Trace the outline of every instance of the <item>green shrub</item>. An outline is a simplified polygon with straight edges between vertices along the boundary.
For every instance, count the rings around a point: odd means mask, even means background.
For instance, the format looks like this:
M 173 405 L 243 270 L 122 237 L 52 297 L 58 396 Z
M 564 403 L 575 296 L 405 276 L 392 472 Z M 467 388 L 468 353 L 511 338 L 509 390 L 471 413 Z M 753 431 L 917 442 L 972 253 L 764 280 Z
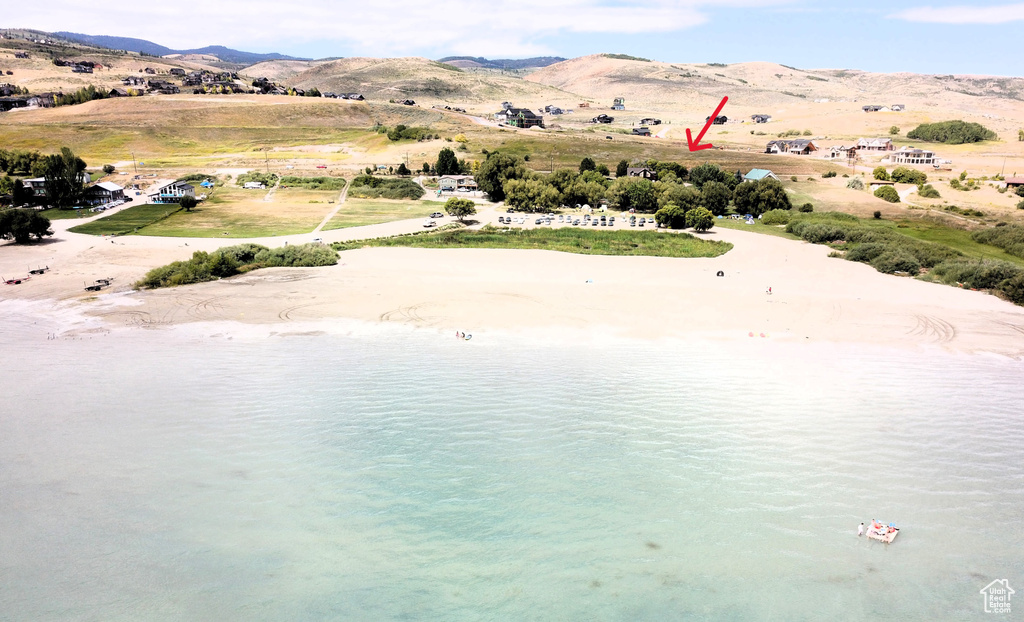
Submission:
M 877 219 L 881 219 L 882 214 L 881 211 L 877 210 L 873 212 L 873 218 L 877 220 Z
M 262 183 L 267 187 L 272 187 L 278 182 L 278 175 L 274 173 L 266 173 L 255 171 L 249 171 L 249 172 L 239 175 L 236 182 L 239 186 L 243 186 L 247 183 L 252 182 Z
M 1024 199 L 1016 204 L 1017 209 L 1024 209 Z
M 890 245 L 883 243 L 865 243 L 855 245 L 846 252 L 845 259 L 852 261 L 869 263 L 879 256 L 891 249 Z
M 765 212 L 761 217 L 761 222 L 766 225 L 785 225 L 789 223 L 791 215 L 791 211 L 787 210 L 776 209 Z
M 415 200 L 421 198 L 425 193 L 423 188 L 410 179 L 400 178 L 389 178 L 366 175 L 360 175 L 352 180 L 348 195 L 355 197 L 363 198 L 410 199 Z
M 822 175 L 822 178 L 833 178 L 837 176 L 837 172 L 835 171 L 830 171 L 832 170 L 828 171 Z
M 920 185 L 918 191 L 918 195 L 924 198 L 941 198 L 940 193 L 930 184 Z
M 899 166 L 894 169 L 890 175 L 890 179 L 895 182 L 902 183 L 908 183 L 918 185 L 924 184 L 927 180 L 927 175 L 920 171 L 903 166 Z
M 795 176 L 791 176 L 790 179 L 793 182 L 797 182 L 798 180 L 797 176 L 793 175 Z
M 847 188 L 858 190 L 864 190 L 864 183 L 858 178 L 852 178 L 847 184 Z
M 887 169 L 883 166 L 877 166 L 873 171 L 873 178 L 877 180 L 884 181 L 889 181 L 890 177 Z
M 805 203 L 799 207 L 799 212 L 804 213 L 810 213 L 814 211 L 813 204 L 809 203 Z
M 272 249 L 255 244 L 241 244 L 220 249 L 211 253 L 197 250 L 189 260 L 175 262 L 149 271 L 134 287 L 147 289 L 176 286 L 220 279 L 251 270 L 266 267 L 311 267 L 337 264 L 337 253 L 331 248 L 318 244 L 295 245 Z
M 1003 297 L 1016 304 L 1020 305 L 1024 305 L 1024 273 L 1022 273 L 1007 279 L 1000 283 L 996 289 Z
M 874 195 L 875 196 L 891 203 L 900 203 L 900 198 L 896 189 L 891 186 L 881 186 L 875 190 Z
M 340 190 L 344 188 L 346 181 L 344 177 L 333 177 L 327 176 L 311 177 L 285 176 L 280 179 L 280 187 L 298 188 L 302 188 L 314 190 Z
M 803 223 L 802 226 L 797 227 L 795 233 L 805 240 L 817 244 L 833 242 L 846 239 L 846 229 L 835 224 L 823 223 Z
M 1014 264 L 1004 261 L 955 259 L 940 263 L 932 269 L 932 273 L 942 282 L 949 284 L 961 284 L 972 289 L 995 289 L 1005 281 L 1024 275 L 1024 269 Z
M 1001 248 L 1011 255 L 1024 258 L 1024 226 L 1020 225 L 1012 225 L 998 227 L 977 231 L 972 234 L 972 239 L 980 243 L 987 244 Z
M 891 249 L 884 252 L 873 259 L 870 263 L 877 271 L 890 274 L 898 272 L 903 272 L 912 275 L 916 275 L 920 272 L 921 266 L 916 258 L 900 249 Z

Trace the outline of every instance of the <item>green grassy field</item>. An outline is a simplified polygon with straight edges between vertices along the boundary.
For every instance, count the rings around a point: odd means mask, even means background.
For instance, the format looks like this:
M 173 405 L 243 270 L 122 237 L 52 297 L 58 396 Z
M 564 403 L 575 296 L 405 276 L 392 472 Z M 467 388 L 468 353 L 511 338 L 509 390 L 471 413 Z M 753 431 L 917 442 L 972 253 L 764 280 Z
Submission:
M 487 226 L 480 230 L 455 229 L 426 234 L 400 236 L 350 243 L 338 243 L 333 246 L 338 250 L 347 250 L 369 246 L 388 247 L 517 249 L 546 250 L 581 254 L 647 256 L 686 258 L 701 257 L 717 257 L 732 249 L 732 243 L 704 240 L 688 234 L 673 234 L 665 232 L 615 231 L 592 231 L 574 228 L 544 229 L 506 229 Z
M 972 239 L 970 231 L 952 228 L 939 223 L 921 220 L 877 221 L 864 219 L 861 224 L 893 228 L 901 234 L 924 241 L 938 243 L 955 249 L 972 258 L 1000 260 L 1024 265 L 1024 258 L 1014 256 L 997 247 L 977 242 Z
M 82 225 L 71 228 L 71 232 L 95 235 L 122 235 L 134 233 L 139 229 L 146 227 L 179 211 L 181 208 L 175 204 L 143 204 L 128 208 L 116 213 Z
M 39 213 L 52 221 L 57 220 L 68 220 L 83 219 L 97 215 L 89 209 L 84 207 L 84 209 L 72 210 L 50 209 L 44 210 Z
M 787 233 L 784 227 L 764 225 L 757 219 L 754 225 L 748 225 L 742 220 L 735 220 L 730 218 L 716 219 L 715 220 L 715 227 L 727 229 L 732 229 L 753 232 L 796 240 L 799 239 L 797 236 Z
M 409 200 L 402 201 L 379 199 L 358 199 L 348 198 L 339 211 L 325 226 L 323 230 L 331 230 L 343 228 L 361 226 L 414 218 L 425 218 L 433 212 L 443 212 L 444 202 L 419 200 L 415 201 Z

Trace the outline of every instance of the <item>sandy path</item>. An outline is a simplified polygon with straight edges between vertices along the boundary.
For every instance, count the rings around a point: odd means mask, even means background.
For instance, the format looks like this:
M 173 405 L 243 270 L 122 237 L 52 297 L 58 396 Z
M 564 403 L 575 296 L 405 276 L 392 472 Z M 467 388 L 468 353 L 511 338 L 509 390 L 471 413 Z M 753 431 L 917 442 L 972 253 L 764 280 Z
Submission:
M 312 233 L 319 233 L 328 222 L 335 216 L 345 203 L 351 180 L 347 180 L 344 188 L 340 192 L 336 201 L 336 207 L 328 214 L 325 217 L 317 226 Z

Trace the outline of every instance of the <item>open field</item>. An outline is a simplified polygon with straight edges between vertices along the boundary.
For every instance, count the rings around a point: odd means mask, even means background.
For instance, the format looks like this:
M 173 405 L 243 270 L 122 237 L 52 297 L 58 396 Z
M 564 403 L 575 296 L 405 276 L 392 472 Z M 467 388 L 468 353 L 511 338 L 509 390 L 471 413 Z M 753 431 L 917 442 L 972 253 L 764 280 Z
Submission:
M 74 226 L 70 230 L 74 232 L 93 235 L 123 235 L 135 233 L 159 220 L 171 217 L 171 216 L 182 209 L 175 204 L 141 204 L 120 211 L 116 213 L 82 225 Z
M 337 213 L 324 227 L 325 231 L 343 228 L 361 226 L 414 218 L 424 218 L 435 212 L 443 212 L 444 202 L 417 200 L 357 199 L 349 197 Z
M 57 220 L 71 220 L 82 219 L 94 216 L 96 215 L 88 208 L 73 210 L 49 209 L 39 212 L 52 221 Z

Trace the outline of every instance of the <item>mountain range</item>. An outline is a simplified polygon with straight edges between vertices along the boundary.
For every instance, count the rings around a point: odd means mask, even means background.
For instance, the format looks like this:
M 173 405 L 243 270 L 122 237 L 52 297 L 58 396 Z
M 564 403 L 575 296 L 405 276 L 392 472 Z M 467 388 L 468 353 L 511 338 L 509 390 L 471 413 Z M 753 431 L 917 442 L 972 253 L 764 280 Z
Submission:
M 489 59 L 481 57 L 459 56 L 448 56 L 438 61 L 462 68 L 472 68 L 477 67 L 482 68 L 512 70 L 547 67 L 553 64 L 567 60 L 561 57 L 535 57 L 523 59 Z
M 158 56 L 164 56 L 172 54 L 201 54 L 215 56 L 224 62 L 242 64 L 252 64 L 269 60 L 310 60 L 276 53 L 254 53 L 231 49 L 223 46 L 208 46 L 200 48 L 181 50 L 172 49 L 147 40 L 127 37 L 82 34 L 63 31 L 52 33 L 56 36 L 72 41 L 104 48 L 121 50 Z

